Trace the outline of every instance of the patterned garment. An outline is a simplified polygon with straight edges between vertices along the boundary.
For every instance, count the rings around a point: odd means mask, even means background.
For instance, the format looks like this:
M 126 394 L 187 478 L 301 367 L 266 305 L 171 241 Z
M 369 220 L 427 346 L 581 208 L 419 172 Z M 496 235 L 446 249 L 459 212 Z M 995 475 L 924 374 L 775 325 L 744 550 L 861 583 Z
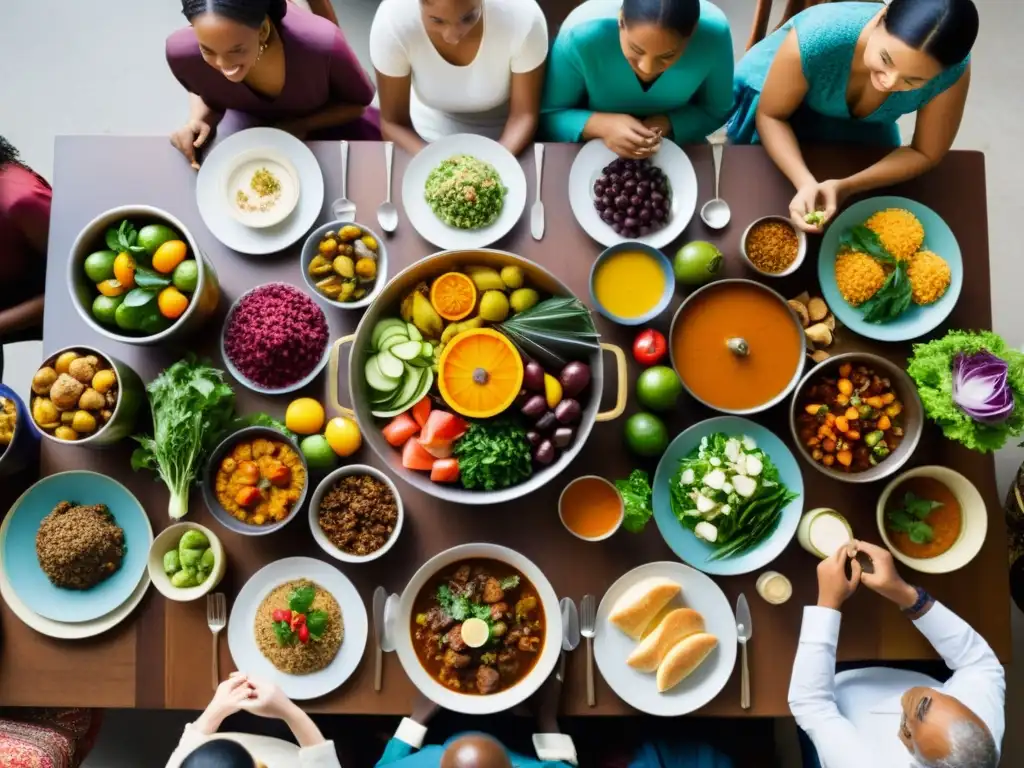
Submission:
M 0 711 L 0 768 L 78 768 L 93 745 L 101 719 L 99 711 L 84 709 L 59 710 L 55 709 L 9 709 Z

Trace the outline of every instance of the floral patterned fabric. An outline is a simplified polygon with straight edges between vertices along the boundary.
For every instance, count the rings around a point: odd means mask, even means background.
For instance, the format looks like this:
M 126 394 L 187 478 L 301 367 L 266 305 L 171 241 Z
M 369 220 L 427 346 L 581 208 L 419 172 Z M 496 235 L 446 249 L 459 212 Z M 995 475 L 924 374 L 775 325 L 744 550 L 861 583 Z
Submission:
M 84 709 L 58 710 L 54 709 L 10 709 L 0 711 L 0 767 L 5 768 L 78 768 L 93 745 L 99 728 L 101 717 L 99 711 Z

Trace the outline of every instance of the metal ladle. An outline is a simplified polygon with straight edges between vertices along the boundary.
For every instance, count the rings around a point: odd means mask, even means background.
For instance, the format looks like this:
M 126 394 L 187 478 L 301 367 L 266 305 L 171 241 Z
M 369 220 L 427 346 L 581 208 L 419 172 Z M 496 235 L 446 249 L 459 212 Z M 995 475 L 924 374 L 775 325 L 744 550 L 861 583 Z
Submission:
M 734 337 L 727 339 L 727 346 L 732 353 L 738 357 L 747 357 L 750 353 L 749 343 L 741 337 Z
M 724 148 L 724 139 L 712 137 L 711 144 L 713 157 L 715 192 L 715 197 L 703 205 L 700 214 L 703 221 L 707 226 L 713 229 L 722 229 L 728 224 L 731 218 L 731 211 L 729 206 L 719 195 L 720 178 L 721 166 Z

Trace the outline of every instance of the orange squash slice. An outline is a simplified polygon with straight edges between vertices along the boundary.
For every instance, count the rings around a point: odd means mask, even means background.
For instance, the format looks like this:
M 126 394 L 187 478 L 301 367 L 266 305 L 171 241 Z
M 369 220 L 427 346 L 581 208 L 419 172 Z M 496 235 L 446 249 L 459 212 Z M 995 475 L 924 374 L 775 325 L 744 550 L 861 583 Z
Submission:
M 461 320 L 469 315 L 476 305 L 477 291 L 472 279 L 463 273 L 455 272 L 450 272 L 442 275 L 433 281 L 430 291 L 431 304 L 441 317 L 452 322 Z
M 480 419 L 495 416 L 510 407 L 521 390 L 524 372 L 523 361 L 514 344 L 502 334 L 492 329 L 482 328 L 463 332 L 450 341 L 442 353 L 438 367 L 438 383 L 441 395 L 450 407 L 463 416 Z

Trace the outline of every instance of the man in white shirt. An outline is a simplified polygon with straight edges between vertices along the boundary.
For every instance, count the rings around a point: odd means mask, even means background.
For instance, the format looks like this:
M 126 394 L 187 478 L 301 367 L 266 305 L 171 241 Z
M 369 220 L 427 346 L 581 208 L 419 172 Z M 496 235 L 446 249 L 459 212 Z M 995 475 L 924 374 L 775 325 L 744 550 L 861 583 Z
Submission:
M 846 545 L 818 566 L 819 596 L 817 606 L 806 607 L 789 692 L 790 708 L 799 726 L 809 735 L 824 768 L 996 768 L 1004 730 L 1005 673 L 987 642 L 967 624 L 920 588 L 907 584 L 896 571 L 891 553 L 881 547 L 859 541 Z M 859 669 L 835 674 L 835 662 L 842 606 L 861 583 L 895 603 L 930 642 L 954 674 L 944 685 L 921 673 L 882 668 Z M 868 557 L 871 566 L 862 568 L 856 554 Z

